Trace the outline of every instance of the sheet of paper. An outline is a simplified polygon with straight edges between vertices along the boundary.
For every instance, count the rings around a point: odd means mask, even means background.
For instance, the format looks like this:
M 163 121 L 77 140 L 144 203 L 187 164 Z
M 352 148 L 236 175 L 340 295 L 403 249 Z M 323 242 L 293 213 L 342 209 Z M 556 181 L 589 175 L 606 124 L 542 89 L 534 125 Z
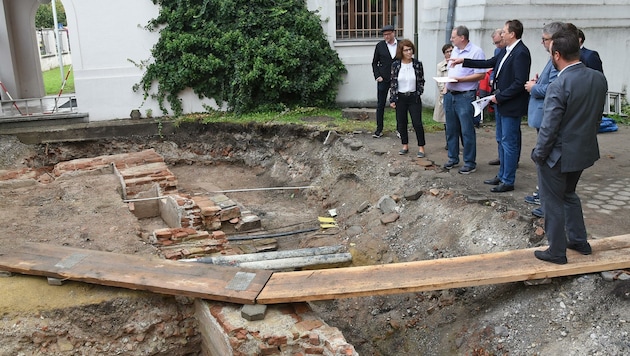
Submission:
M 449 77 L 433 77 L 434 80 L 439 83 L 457 82 L 458 81 L 454 79 Z
M 480 115 L 483 110 L 487 105 L 491 103 L 491 97 L 493 96 L 487 96 L 483 98 L 478 99 L 470 103 L 473 105 L 475 112 L 474 111 L 474 116 L 476 116 Z

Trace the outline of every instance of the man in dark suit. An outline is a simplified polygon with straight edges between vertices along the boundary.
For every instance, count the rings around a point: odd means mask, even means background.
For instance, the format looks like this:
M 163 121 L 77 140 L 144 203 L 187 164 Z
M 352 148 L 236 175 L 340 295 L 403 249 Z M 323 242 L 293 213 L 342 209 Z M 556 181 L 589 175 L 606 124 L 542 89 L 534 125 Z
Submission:
M 495 118 L 496 122 L 496 133 L 499 144 L 499 157 L 500 165 L 498 174 L 494 178 L 483 181 L 484 183 L 497 186 L 492 188 L 491 192 L 505 192 L 514 190 L 516 173 L 521 147 L 521 118 L 527 114 L 529 95 L 524 86 L 529 79 L 531 56 L 529 50 L 521 40 L 523 32 L 523 24 L 518 20 L 510 20 L 505 23 L 502 34 L 503 43 L 506 47 L 501 50 L 498 55 L 486 60 L 478 60 L 466 59 L 460 62 L 453 63 L 463 63 L 463 67 L 484 68 L 494 68 L 495 76 L 493 87 L 495 93 L 490 99 L 496 106 Z
M 580 61 L 578 32 L 568 27 L 553 34 L 550 50 L 554 67 L 560 71 L 556 79 L 549 85 L 545 96 L 543 120 L 538 135 L 536 145 L 530 156 L 537 166 L 542 204 L 545 212 L 545 231 L 550 248 L 543 251 L 535 251 L 535 257 L 541 260 L 558 264 L 567 264 L 566 249 L 573 249 L 584 255 L 591 254 L 591 247 L 587 240 L 587 235 L 580 200 L 576 193 L 576 187 L 583 170 L 593 165 L 600 157 L 597 139 L 598 121 L 601 117 L 601 109 L 604 104 L 607 90 L 607 83 L 603 74 L 587 67 Z
M 580 61 L 590 68 L 594 69 L 603 73 L 603 67 L 602 62 L 599 55 L 597 51 L 591 50 L 584 47 L 583 44 L 585 40 L 585 36 L 582 30 L 578 29 L 578 36 L 580 47 Z
M 372 63 L 373 74 L 377 84 L 377 99 L 376 122 L 376 129 L 373 135 L 374 138 L 380 138 L 382 134 L 384 122 L 384 111 L 390 86 L 391 65 L 396 55 L 397 41 L 395 37 L 394 26 L 390 25 L 386 25 L 380 31 L 384 39 L 378 42 L 376 46 Z

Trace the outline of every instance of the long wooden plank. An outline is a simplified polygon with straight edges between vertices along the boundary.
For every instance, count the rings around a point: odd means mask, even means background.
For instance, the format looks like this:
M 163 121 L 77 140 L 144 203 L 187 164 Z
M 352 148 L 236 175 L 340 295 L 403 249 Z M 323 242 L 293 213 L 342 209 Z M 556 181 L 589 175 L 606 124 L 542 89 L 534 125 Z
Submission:
M 14 247 L 0 248 L 0 269 L 20 273 L 80 281 L 96 284 L 140 290 L 146 290 L 164 294 L 185 296 L 244 304 L 253 304 L 256 297 L 271 275 L 270 271 L 256 270 L 196 263 L 186 263 L 167 260 L 154 257 L 147 257 L 73 248 L 36 243 L 24 243 Z
M 583 256 L 569 249 L 567 256 L 569 263 L 562 266 L 537 260 L 533 255 L 533 251 L 542 249 L 536 248 L 470 256 L 384 265 L 342 268 L 322 270 L 274 273 L 255 301 L 260 304 L 268 304 L 319 300 L 425 291 L 530 280 L 626 268 L 630 268 L 630 235 L 618 236 L 590 241 L 593 251 L 593 255 Z

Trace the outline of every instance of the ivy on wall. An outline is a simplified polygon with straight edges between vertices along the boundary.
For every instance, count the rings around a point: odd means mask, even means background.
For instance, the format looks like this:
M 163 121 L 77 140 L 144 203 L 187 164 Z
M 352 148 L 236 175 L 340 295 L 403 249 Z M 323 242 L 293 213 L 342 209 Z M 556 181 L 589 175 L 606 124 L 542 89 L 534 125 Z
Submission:
M 229 110 L 240 113 L 270 110 L 280 110 L 300 106 L 333 107 L 345 68 L 335 51 L 331 49 L 324 34 L 317 14 L 308 11 L 304 0 L 152 0 L 160 9 L 159 15 L 148 24 L 147 29 L 160 32 L 160 38 L 152 50 L 153 61 L 147 65 L 141 81 L 133 90 L 143 90 L 145 97 L 151 96 L 157 99 L 164 114 L 169 114 L 164 103 L 169 102 L 175 116 L 183 114 L 182 104 L 177 95 L 187 88 L 192 88 L 199 97 L 215 98 L 219 102 L 227 103 Z

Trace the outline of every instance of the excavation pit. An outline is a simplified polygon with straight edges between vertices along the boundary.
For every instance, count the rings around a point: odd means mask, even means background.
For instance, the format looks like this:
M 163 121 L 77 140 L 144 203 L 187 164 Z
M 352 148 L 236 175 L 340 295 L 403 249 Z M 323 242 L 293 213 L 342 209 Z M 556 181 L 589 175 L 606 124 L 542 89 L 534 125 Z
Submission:
M 40 144 L 23 144 L 11 136 L 1 136 L 4 157 L 0 169 L 15 171 L 22 168 L 38 168 L 36 175 L 1 181 L 0 190 L 4 199 L 0 244 L 14 243 L 16 239 L 126 254 L 155 255 L 157 250 L 149 241 L 150 232 L 167 226 L 162 218 L 136 218 L 122 198 L 118 180 L 109 169 L 70 173 L 57 177 L 47 174 L 55 164 L 72 160 L 153 149 L 161 155 L 176 179 L 179 192 L 193 196 L 210 195 L 220 191 L 248 188 L 313 186 L 308 189 L 233 192 L 224 194 L 260 218 L 264 232 L 295 230 L 318 225 L 317 218 L 335 210 L 338 227 L 276 238 L 280 250 L 343 244 L 353 255 L 353 266 L 385 264 L 469 255 L 524 248 L 544 244 L 544 236 L 539 234 L 540 221 L 531 217 L 519 194 L 494 197 L 478 182 L 482 176 L 464 177 L 439 169 L 444 157 L 440 132 L 428 137 L 432 164 L 426 165 L 413 158 L 398 157 L 396 137 L 374 140 L 366 133 L 340 134 L 337 140 L 324 144 L 330 132 L 293 127 L 224 127 L 186 126 L 163 135 Z M 359 354 L 463 354 L 475 352 L 525 354 L 530 352 L 551 353 L 558 349 L 556 337 L 567 351 L 585 334 L 581 347 L 597 352 L 609 339 L 620 354 L 627 349 L 622 332 L 629 317 L 623 300 L 611 296 L 614 285 L 595 274 L 578 277 L 557 278 L 547 285 L 528 287 L 521 283 L 308 303 L 321 320 L 338 329 Z M 2 353 L 13 354 L 201 354 L 203 341 L 193 300 L 73 282 L 51 287 L 42 277 L 2 277 Z M 598 238 L 624 233 L 625 225 L 603 224 L 603 213 L 586 207 L 588 229 Z M 378 202 L 389 196 L 394 203 L 386 214 L 397 214 L 395 221 L 385 223 Z M 523 181 L 536 175 L 524 161 Z M 598 338 L 589 337 L 593 323 L 600 325 Z M 493 132 L 479 133 L 491 145 Z M 595 186 L 597 180 L 584 177 L 586 187 Z M 243 234 L 228 225 L 227 235 Z

